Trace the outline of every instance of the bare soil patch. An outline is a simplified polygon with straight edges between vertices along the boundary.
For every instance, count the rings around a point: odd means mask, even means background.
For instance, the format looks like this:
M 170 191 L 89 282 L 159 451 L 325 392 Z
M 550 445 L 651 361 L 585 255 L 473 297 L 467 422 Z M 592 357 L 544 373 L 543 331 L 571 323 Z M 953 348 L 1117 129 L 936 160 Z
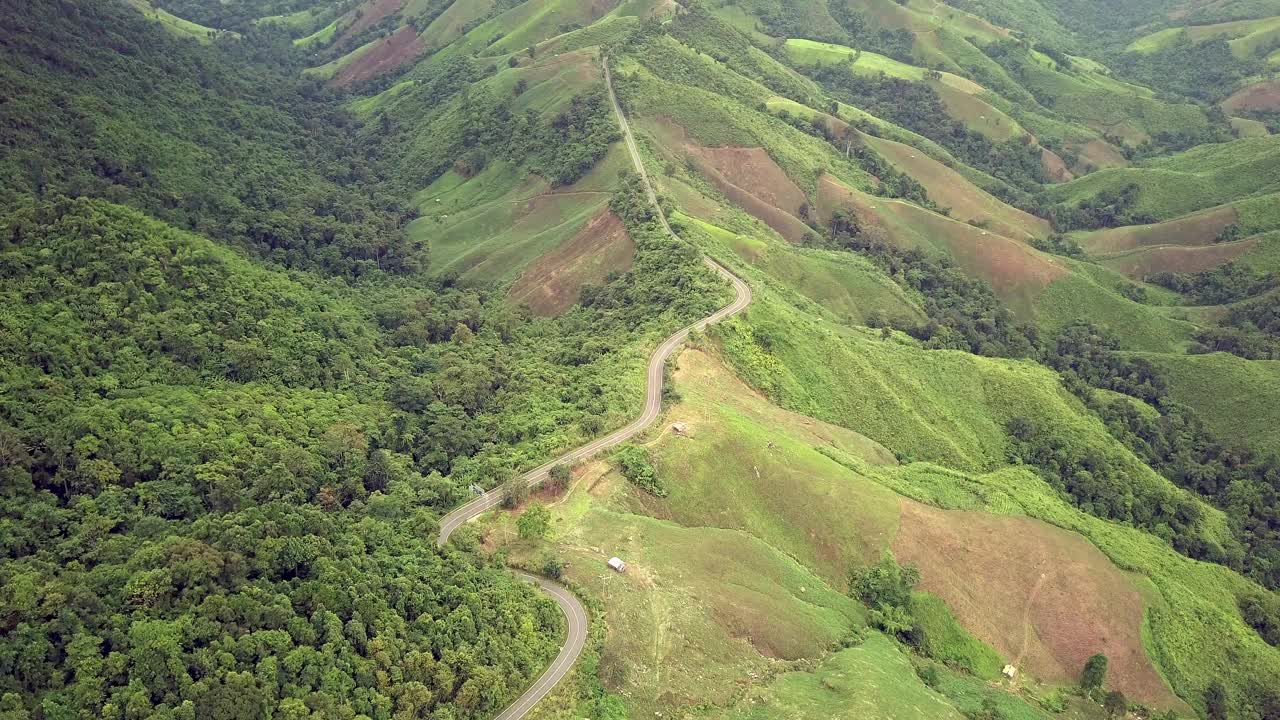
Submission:
M 404 5 L 404 0 L 367 0 L 349 14 L 353 21 L 343 30 L 339 40 L 354 36 L 373 26 L 389 15 L 400 9 Z
M 507 294 L 511 302 L 528 304 L 535 314 L 543 316 L 557 315 L 576 303 L 583 285 L 603 283 L 611 271 L 625 272 L 631 268 L 634 257 L 635 247 L 620 219 L 607 209 L 594 216 L 577 234 L 527 268 Z
M 792 242 L 798 242 L 809 229 L 799 217 L 800 207 L 808 202 L 804 192 L 792 181 L 763 148 L 723 147 L 706 147 L 693 142 L 679 125 L 664 116 L 655 119 L 662 141 L 675 153 L 689 159 L 700 172 L 730 200 Z
M 941 597 L 965 627 L 1023 669 L 1048 682 L 1076 682 L 1087 659 L 1099 651 L 1109 658 L 1108 686 L 1121 690 L 1130 698 L 1163 707 L 1180 705 L 1148 659 L 1140 635 L 1146 603 L 1132 582 L 1084 537 L 1036 520 L 974 512 L 946 511 L 903 499 L 900 530 L 893 547 L 898 558 L 921 568 L 922 588 Z
M 1029 239 L 1034 236 L 1047 236 L 1051 230 L 1048 222 L 1019 209 L 1011 207 L 977 186 L 959 173 L 915 148 L 892 141 L 864 136 L 864 140 L 894 165 L 914 178 L 924 186 L 930 199 L 940 207 L 949 208 L 951 217 L 965 222 L 974 221 L 1006 237 L 1020 239 Z
M 1082 246 L 1088 253 L 1103 254 L 1114 253 L 1142 247 L 1169 245 L 1188 246 L 1204 246 L 1211 245 L 1224 228 L 1235 222 L 1239 216 L 1232 206 L 1223 206 L 1165 222 L 1147 225 L 1131 226 L 1103 230 L 1087 235 L 1081 241 Z
M 1203 247 L 1164 246 L 1137 250 L 1103 259 L 1102 264 L 1137 279 L 1159 272 L 1192 273 L 1202 272 L 1224 264 L 1238 257 L 1256 246 L 1260 240 L 1254 238 L 1231 243 L 1225 243 Z
M 413 27 L 405 25 L 378 43 L 342 69 L 333 79 L 332 84 L 336 86 L 344 86 L 367 80 L 389 71 L 418 56 L 424 48 Z
M 1045 171 L 1051 182 L 1060 183 L 1070 181 L 1076 177 L 1067 166 L 1065 162 L 1059 155 L 1048 149 L 1041 147 L 1041 163 Z
M 1221 103 L 1222 108 L 1229 113 L 1252 110 L 1275 110 L 1280 109 L 1280 78 L 1248 86 L 1234 93 Z
M 1069 273 L 1066 267 L 1022 242 L 930 212 L 912 204 L 867 196 L 851 191 L 829 176 L 824 176 L 819 183 L 819 213 L 826 220 L 837 209 L 843 207 L 854 211 L 863 227 L 882 233 L 886 240 L 902 247 L 919 247 L 926 241 L 934 247 L 941 245 L 965 272 L 988 281 L 999 295 L 1006 300 L 1025 297 Z

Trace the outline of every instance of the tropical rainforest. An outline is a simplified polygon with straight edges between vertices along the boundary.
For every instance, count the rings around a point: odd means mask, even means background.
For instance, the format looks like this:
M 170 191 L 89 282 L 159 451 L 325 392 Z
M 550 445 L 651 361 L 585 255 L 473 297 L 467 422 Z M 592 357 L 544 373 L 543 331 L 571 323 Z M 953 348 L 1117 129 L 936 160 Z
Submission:
M 1267 0 L 279 0 L 0 0 L 0 720 L 361 719 L 883 718 L 1280 720 L 1280 4 Z M 664 367 L 659 419 L 619 448 L 554 467 L 532 488 L 522 474 L 627 425 L 644 410 L 648 358 L 665 338 L 728 305 L 736 293 L 704 258 L 747 283 L 751 302 L 742 313 L 691 333 Z M 587 607 L 586 649 L 568 665 L 553 662 L 577 631 L 562 605 L 511 570 L 549 577 Z M 439 544 L 444 516 L 490 490 L 502 503 Z M 564 676 L 544 693 L 534 684 L 550 665 Z

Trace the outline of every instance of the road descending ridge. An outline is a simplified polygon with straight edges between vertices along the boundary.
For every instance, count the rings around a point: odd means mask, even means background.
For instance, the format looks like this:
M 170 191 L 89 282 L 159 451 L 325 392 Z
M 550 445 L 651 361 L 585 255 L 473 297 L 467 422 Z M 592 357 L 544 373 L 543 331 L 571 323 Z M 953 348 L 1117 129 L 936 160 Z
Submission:
M 735 292 L 735 300 L 714 313 L 678 331 L 663 341 L 651 354 L 648 365 L 644 408 L 639 416 L 623 428 L 562 455 L 524 474 L 517 481 L 528 486 L 535 486 L 546 479 L 551 468 L 559 464 L 572 464 L 629 440 L 653 422 L 660 413 L 665 363 L 692 331 L 699 331 L 746 308 L 753 298 L 749 285 L 722 266 L 704 255 L 703 262 L 731 283 Z M 587 636 L 588 616 L 580 601 L 564 587 L 547 579 L 517 572 L 520 578 L 535 584 L 555 600 L 566 617 L 568 632 L 566 640 L 554 661 L 538 680 L 498 716 L 495 720 L 520 720 L 569 672 L 582 651 Z M 635 169 L 642 179 L 647 195 L 663 228 L 672 238 L 680 239 L 669 225 L 658 204 L 628 122 L 620 107 L 613 87 L 607 58 L 603 58 L 604 76 L 611 103 Z M 449 513 L 440 522 L 438 546 L 444 547 L 455 530 L 501 503 L 505 488 L 499 487 L 480 496 Z

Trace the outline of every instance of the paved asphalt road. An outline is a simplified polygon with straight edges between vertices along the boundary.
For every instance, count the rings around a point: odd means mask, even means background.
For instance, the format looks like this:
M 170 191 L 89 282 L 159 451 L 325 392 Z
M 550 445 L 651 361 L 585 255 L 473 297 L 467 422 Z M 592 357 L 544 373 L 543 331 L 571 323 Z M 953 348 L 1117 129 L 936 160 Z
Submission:
M 625 427 L 567 453 L 523 475 L 519 481 L 532 486 L 544 481 L 552 467 L 561 463 L 570 464 L 593 456 L 632 438 L 653 422 L 660 412 L 665 363 L 692 331 L 699 330 L 743 310 L 753 300 L 750 287 L 726 268 L 704 256 L 704 262 L 731 283 L 735 292 L 734 301 L 716 312 L 674 333 L 654 350 L 648 363 L 645 404 L 642 413 Z M 568 674 L 583 649 L 588 630 L 588 617 L 579 600 L 563 587 L 551 581 L 518 572 L 520 577 L 536 584 L 558 603 L 567 620 L 568 636 L 555 660 L 539 679 L 495 720 L 520 720 Z M 457 528 L 501 503 L 504 494 L 501 487 L 480 496 L 450 513 L 441 520 L 437 545 L 443 547 Z M 606 57 L 604 64 L 604 74 L 612 104 L 635 168 L 643 180 L 650 202 L 658 209 L 657 199 L 642 162 L 628 122 L 616 99 Z M 657 214 L 663 227 L 672 237 L 679 239 L 660 210 Z

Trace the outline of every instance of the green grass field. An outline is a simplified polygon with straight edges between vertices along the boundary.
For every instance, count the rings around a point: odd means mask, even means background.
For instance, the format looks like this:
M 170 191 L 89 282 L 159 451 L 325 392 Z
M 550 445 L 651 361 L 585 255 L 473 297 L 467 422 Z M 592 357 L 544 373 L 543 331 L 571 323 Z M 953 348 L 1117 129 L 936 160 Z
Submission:
M 777 290 L 794 292 L 813 302 L 815 312 L 825 312 L 839 322 L 862 326 L 874 310 L 888 317 L 908 322 L 924 321 L 924 316 L 916 301 L 908 297 L 900 287 L 864 258 L 846 253 L 804 249 L 776 240 L 772 241 L 734 232 L 689 216 L 679 215 L 684 234 L 696 239 L 701 247 L 715 247 L 736 255 L 774 281 Z M 721 209 L 720 215 L 731 213 L 731 209 Z
M 1157 52 L 1174 44 L 1184 34 L 1193 44 L 1218 39 L 1227 39 L 1232 52 L 1237 58 L 1246 59 L 1254 55 L 1259 48 L 1272 45 L 1280 35 L 1280 16 L 1275 16 L 1204 25 L 1168 28 L 1143 36 L 1132 42 L 1127 49 L 1134 52 L 1145 53 Z
M 175 35 L 192 38 L 204 43 L 211 42 L 214 35 L 225 31 L 207 27 L 177 16 L 161 8 L 154 6 L 150 0 L 128 0 L 129 4 L 136 8 L 147 17 L 158 22 Z M 237 37 L 238 33 L 228 33 Z
M 843 635 L 864 624 L 862 607 L 784 554 L 746 533 L 711 527 L 684 527 L 651 517 L 612 510 L 583 490 L 555 509 L 556 529 L 547 548 L 569 562 L 565 578 L 605 611 L 597 614 L 609 626 L 600 663 L 600 673 L 607 688 L 626 697 L 633 716 L 651 716 L 685 707 L 731 704 L 740 684 L 769 675 L 798 662 L 822 657 Z M 612 554 L 627 559 L 628 573 L 618 576 L 604 564 Z M 536 561 L 546 550 L 514 548 L 514 555 Z M 592 484 L 626 482 L 613 473 L 601 480 L 590 474 Z
M 1075 204 L 1104 190 L 1118 190 L 1133 183 L 1139 187 L 1138 201 L 1132 211 L 1151 215 L 1158 220 L 1166 220 L 1199 210 L 1244 199 L 1280 192 L 1280 136 L 1244 138 L 1227 143 L 1200 146 L 1179 154 L 1150 160 L 1137 167 L 1103 170 L 1049 189 L 1050 196 L 1060 201 Z M 1276 215 L 1274 207 L 1250 207 L 1250 211 L 1262 215 Z M 1266 223 L 1253 222 L 1251 228 Z
M 434 272 L 456 271 L 464 276 L 505 284 L 514 279 L 525 266 L 570 238 L 607 203 L 626 158 L 619 145 L 582 180 L 553 192 L 540 178 L 520 179 L 520 172 L 497 161 L 473 178 L 464 178 L 451 171 L 414 197 L 424 215 L 408 225 L 409 236 L 431 243 Z
M 372 118 L 376 111 L 408 89 L 413 88 L 415 80 L 402 80 L 376 95 L 356 99 L 350 102 L 348 106 L 352 112 L 366 119 Z
M 303 34 L 309 34 L 316 30 L 321 23 L 325 23 L 333 17 L 333 9 L 321 8 L 317 6 L 286 14 L 262 17 L 254 22 L 259 25 L 274 24 L 282 26 L 294 33 Z
M 1176 401 L 1193 407 L 1214 433 L 1226 443 L 1239 443 L 1264 453 L 1280 447 L 1280 428 L 1270 417 L 1276 407 L 1280 407 L 1280 361 L 1246 360 L 1223 352 L 1206 355 L 1179 355 L 1147 354 L 1143 356 L 1161 368 L 1169 381 L 1172 397 Z
M 733 146 L 742 148 L 763 147 L 794 183 L 807 192 L 813 192 L 820 174 L 833 173 L 856 187 L 870 187 L 872 181 L 865 171 L 836 152 L 832 146 L 746 104 L 763 103 L 775 95 L 768 88 L 732 74 L 714 61 L 696 56 L 667 39 L 660 44 L 671 53 L 647 53 L 644 66 L 624 60 L 619 61 L 618 75 L 623 96 L 632 107 L 643 108 L 642 117 L 662 116 L 685 132 L 692 141 L 707 147 Z M 723 89 L 717 93 L 705 88 Z
M 345 68 L 361 58 L 365 54 L 372 50 L 382 42 L 383 38 L 377 38 L 331 61 L 318 66 L 308 68 L 303 71 L 305 75 L 329 81 Z M 317 32 L 322 38 L 328 28 Z
M 891 641 L 876 632 L 860 645 L 836 653 L 811 672 L 795 672 L 782 675 L 763 690 L 750 694 L 735 709 L 720 716 L 728 720 L 771 720 L 784 717 L 796 720 L 826 720 L 837 717 L 856 717 L 871 720 L 961 720 L 964 716 L 942 696 L 920 683 L 910 662 Z
M 304 37 L 298 38 L 293 41 L 294 45 L 310 47 L 313 46 L 322 46 L 326 45 L 332 41 L 337 32 L 341 18 L 336 18 L 327 25 Z
M 785 45 L 787 53 L 794 63 L 802 65 L 823 64 L 847 65 L 852 73 L 866 75 L 874 75 L 882 73 L 890 77 L 919 81 L 925 80 L 926 68 L 908 64 L 868 51 L 861 52 L 845 46 L 800 39 L 788 39 Z M 951 73 L 943 73 L 940 83 L 969 94 L 979 94 L 985 89 L 971 80 Z

